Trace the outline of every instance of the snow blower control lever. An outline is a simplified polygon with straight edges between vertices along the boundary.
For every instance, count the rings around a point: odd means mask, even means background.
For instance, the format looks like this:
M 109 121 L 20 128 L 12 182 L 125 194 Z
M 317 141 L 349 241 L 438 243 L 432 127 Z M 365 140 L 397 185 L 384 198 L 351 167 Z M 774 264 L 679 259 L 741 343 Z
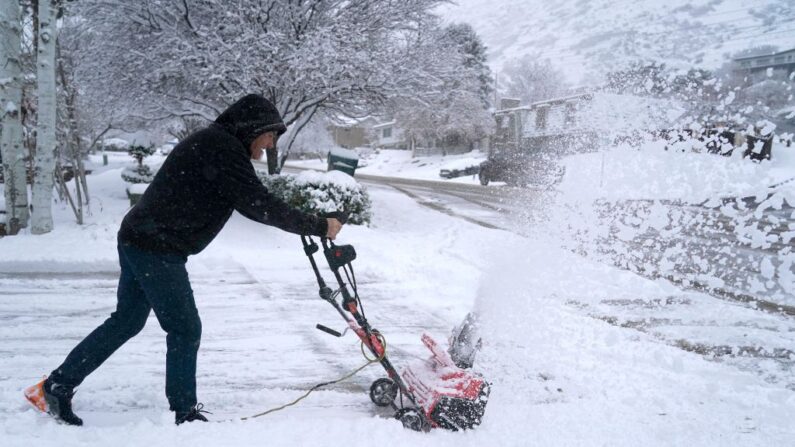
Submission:
M 342 333 L 319 324 L 315 328 L 336 337 L 342 337 L 350 328 L 362 343 L 362 352 L 368 360 L 367 364 L 380 363 L 389 377 L 376 380 L 370 388 L 370 398 L 378 407 L 391 407 L 395 412 L 394 416 L 407 428 L 418 431 L 425 431 L 438 427 L 454 430 L 472 428 L 480 423 L 489 393 L 488 383 L 480 376 L 457 368 L 443 350 L 436 349 L 436 343 L 427 335 L 423 336 L 423 341 L 433 354 L 430 360 L 414 367 L 408 367 L 399 374 L 388 358 L 385 338 L 379 331 L 371 327 L 366 317 L 358 291 L 352 261 L 356 260 L 356 251 L 352 245 L 336 245 L 326 237 L 320 238 L 324 256 L 339 286 L 335 291 L 325 283 L 314 257 L 321 247 L 309 236 L 301 236 L 304 250 L 310 262 L 319 287 L 319 296 L 334 307 L 349 326 Z M 336 218 L 343 223 L 347 220 L 347 213 L 333 213 L 324 217 Z M 373 357 L 369 357 L 365 352 L 365 348 Z M 341 304 L 336 298 L 341 295 Z

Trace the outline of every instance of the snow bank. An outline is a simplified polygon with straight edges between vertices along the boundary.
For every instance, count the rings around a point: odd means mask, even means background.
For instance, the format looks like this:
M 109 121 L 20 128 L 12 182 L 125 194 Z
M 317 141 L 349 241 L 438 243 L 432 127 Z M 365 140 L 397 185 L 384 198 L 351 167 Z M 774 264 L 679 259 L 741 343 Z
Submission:
M 542 242 L 513 239 L 494 246 L 483 273 L 475 308 L 480 317 L 484 348 L 476 364 L 486 369 L 486 374 L 493 382 L 486 429 L 494 435 L 493 445 L 523 445 L 518 438 L 540 445 L 727 445 L 776 443 L 775 439 L 787 435 L 790 416 L 795 406 L 795 395 L 758 381 L 752 376 L 656 342 L 652 336 L 616 327 L 577 311 L 566 303 L 597 303 L 605 299 L 628 300 L 679 293 L 674 287 L 593 263 Z

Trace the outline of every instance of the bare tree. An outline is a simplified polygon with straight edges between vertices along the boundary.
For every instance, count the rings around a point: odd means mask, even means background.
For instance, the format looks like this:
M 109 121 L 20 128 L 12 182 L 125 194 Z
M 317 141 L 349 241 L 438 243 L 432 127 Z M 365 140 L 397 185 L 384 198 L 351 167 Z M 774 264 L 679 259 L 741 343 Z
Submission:
M 62 56 L 59 45 L 56 50 L 58 83 L 60 87 L 59 92 L 59 101 L 62 106 L 58 108 L 59 116 L 59 128 L 58 137 L 64 144 L 60 145 L 61 150 L 59 161 L 64 160 L 71 165 L 71 171 L 64 172 L 60 165 L 56 165 L 56 178 L 59 184 L 60 195 L 68 200 L 74 212 L 78 224 L 84 224 L 84 206 L 90 203 L 85 167 L 83 162 L 84 150 L 78 127 L 77 97 L 78 93 L 70 76 L 71 72 L 68 67 L 74 63 L 67 63 L 67 58 Z M 75 195 L 73 199 L 67 183 L 69 179 L 65 177 L 67 172 L 75 178 L 74 189 Z
M 15 234 L 28 223 L 28 199 L 25 160 L 25 152 L 23 144 L 23 130 L 21 120 L 22 91 L 21 46 L 22 26 L 20 4 L 16 1 L 5 1 L 0 8 L 0 69 L 0 121 L 2 128 L 0 135 L 0 156 L 5 186 L 6 216 L 6 230 L 8 234 Z

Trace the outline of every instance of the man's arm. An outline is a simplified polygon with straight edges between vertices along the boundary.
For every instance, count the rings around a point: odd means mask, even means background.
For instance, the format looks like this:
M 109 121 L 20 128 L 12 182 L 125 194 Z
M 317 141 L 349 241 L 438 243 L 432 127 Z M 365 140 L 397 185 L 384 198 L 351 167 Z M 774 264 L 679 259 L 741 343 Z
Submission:
M 339 230 L 333 223 L 330 228 L 327 219 L 305 213 L 290 206 L 279 198 L 269 193 L 267 189 L 259 180 L 250 161 L 241 153 L 231 150 L 223 150 L 219 157 L 218 165 L 220 169 L 219 184 L 221 194 L 233 204 L 233 208 L 249 219 L 279 228 L 285 231 L 297 234 L 321 236 L 335 236 Z M 329 234 L 331 230 L 336 230 L 334 235 Z

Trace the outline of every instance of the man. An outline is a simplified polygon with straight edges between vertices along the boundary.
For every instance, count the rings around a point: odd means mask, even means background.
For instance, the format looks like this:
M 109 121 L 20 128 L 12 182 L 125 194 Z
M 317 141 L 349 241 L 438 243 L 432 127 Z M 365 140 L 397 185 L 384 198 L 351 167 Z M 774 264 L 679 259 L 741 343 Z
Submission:
M 262 96 L 252 94 L 244 97 L 224 111 L 210 126 L 189 136 L 175 147 L 138 203 L 124 218 L 118 236 L 118 248 L 121 271 L 115 312 L 73 349 L 64 362 L 43 381 L 25 390 L 25 395 L 34 406 L 66 424 L 82 426 L 82 420 L 73 413 L 71 403 L 75 388 L 115 351 L 144 327 L 148 314 L 153 310 L 160 325 L 167 334 L 166 394 L 177 424 L 198 420 L 207 422 L 196 399 L 196 359 L 200 341 L 201 325 L 185 266 L 187 256 L 199 253 L 213 240 L 235 210 L 248 218 L 292 233 L 335 238 L 342 225 L 337 219 L 316 217 L 294 209 L 270 194 L 257 178 L 250 159 L 260 159 L 264 150 L 274 150 L 277 138 L 287 130 L 276 108 Z

